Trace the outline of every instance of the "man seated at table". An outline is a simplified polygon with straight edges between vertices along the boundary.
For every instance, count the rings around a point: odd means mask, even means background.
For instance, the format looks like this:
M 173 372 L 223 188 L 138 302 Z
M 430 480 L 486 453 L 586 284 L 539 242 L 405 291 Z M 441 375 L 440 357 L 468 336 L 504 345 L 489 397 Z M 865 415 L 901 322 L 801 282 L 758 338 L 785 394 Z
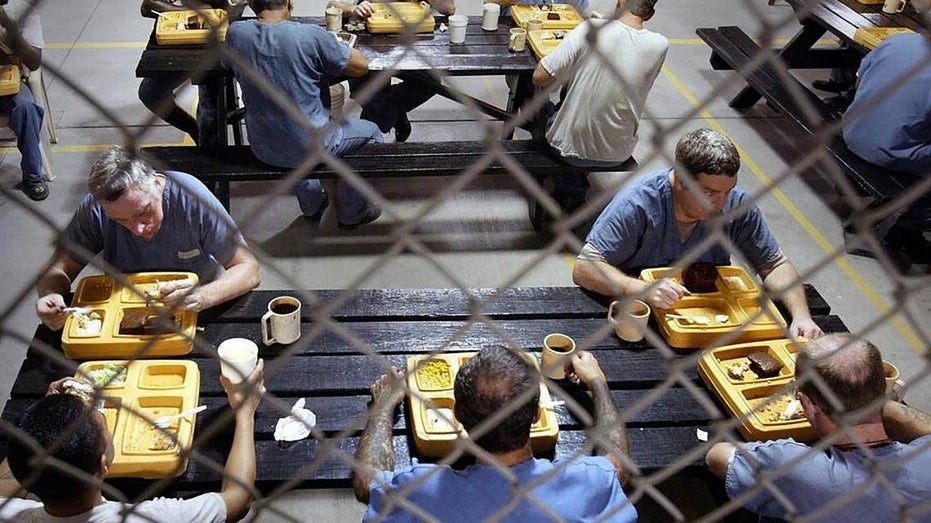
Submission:
M 169 124 L 187 134 L 199 145 L 215 145 L 215 128 L 217 118 L 216 95 L 216 85 L 207 83 L 198 86 L 198 98 L 196 119 L 178 105 L 175 100 L 176 91 L 192 78 L 192 72 L 164 73 L 156 77 L 143 78 L 138 88 L 138 97 L 145 107 Z M 140 10 L 143 17 L 157 19 L 164 13 L 195 8 L 212 9 L 226 9 L 230 5 L 228 0 L 199 0 L 193 4 L 176 0 L 142 0 Z
M 545 138 L 555 154 L 571 166 L 617 167 L 630 159 L 638 140 L 639 121 L 649 92 L 664 63 L 669 44 L 665 37 L 644 28 L 644 22 L 653 17 L 656 0 L 628 0 L 618 4 L 619 20 L 591 19 L 574 29 L 555 50 L 540 61 L 533 74 L 533 84 L 541 88 L 557 81 L 567 83 L 557 111 L 553 106 L 545 111 L 549 115 Z M 586 174 L 567 174 L 561 175 L 555 198 L 568 214 L 584 204 L 589 186 Z
M 870 343 L 847 334 L 822 336 L 800 352 L 796 366 L 797 394 L 807 418 L 820 438 L 831 438 L 828 448 L 815 448 L 791 439 L 735 444 L 728 442 L 715 443 L 707 453 L 706 460 L 711 471 L 724 480 L 727 494 L 732 498 L 755 492 L 743 504 L 747 508 L 764 516 L 781 518 L 810 517 L 816 512 L 825 511 L 811 520 L 839 522 L 866 521 L 928 521 L 927 505 L 931 495 L 931 416 L 897 402 L 885 400 L 885 375 L 880 351 Z M 924 515 L 908 517 L 906 508 L 924 505 Z
M 605 296 L 636 295 L 655 308 L 671 309 L 680 297 L 690 294 L 683 285 L 667 277 L 652 285 L 636 277 L 643 268 L 671 266 L 692 250 L 701 249 L 701 254 L 694 260 L 721 265 L 729 265 L 731 257 L 727 244 L 735 246 L 754 267 L 768 288 L 779 296 L 792 317 L 790 335 L 814 338 L 822 333 L 811 317 L 802 283 L 794 266 L 780 250 L 758 207 L 750 204 L 751 195 L 736 186 L 740 160 L 736 147 L 726 136 L 710 129 L 699 129 L 687 133 L 678 141 L 675 152 L 676 166 L 644 176 L 627 184 L 613 199 L 597 219 L 573 268 L 572 277 L 577 285 Z M 709 245 L 709 239 L 719 228 L 726 237 Z
M 853 101 L 843 120 L 843 137 L 849 149 L 866 161 L 900 173 L 901 178 L 907 182 L 917 182 L 931 175 L 931 97 L 928 93 L 931 85 L 931 32 L 923 34 L 905 34 L 890 36 L 862 59 L 857 90 Z M 897 261 L 906 267 L 911 263 L 931 264 L 931 243 L 924 233 L 931 231 L 931 190 L 907 207 L 891 229 L 880 240 Z
M 621 488 L 630 475 L 623 463 L 629 459 L 627 434 L 603 373 L 593 355 L 587 352 L 574 353 L 571 360 L 572 380 L 583 382 L 593 393 L 595 427 L 590 433 L 597 439 L 598 456 L 575 456 L 554 461 L 533 458 L 530 440 L 530 429 L 538 414 L 540 373 L 516 351 L 499 346 L 489 346 L 459 368 L 454 384 L 455 416 L 482 450 L 476 463 L 458 471 L 444 465 L 414 463 L 411 469 L 395 471 L 395 456 L 392 439 L 395 409 L 404 398 L 403 376 L 395 368 L 372 384 L 373 402 L 366 427 L 356 453 L 357 466 L 353 478 L 353 487 L 358 500 L 369 505 L 363 521 L 407 521 L 427 515 L 444 522 L 475 522 L 501 515 L 504 522 L 548 521 L 559 515 L 563 520 L 636 521 L 637 513 Z M 493 427 L 479 427 L 503 408 L 519 401 L 522 396 L 524 401 Z M 400 501 L 402 497 L 417 507 L 409 509 Z
M 319 26 L 290 20 L 295 0 L 249 0 L 250 7 L 257 15 L 257 20 L 241 20 L 231 24 L 227 34 L 227 48 L 234 54 L 223 61 L 234 70 L 243 92 L 247 128 L 251 149 L 260 161 L 279 167 L 295 168 L 303 165 L 311 155 L 342 156 L 366 144 L 383 142 L 381 132 L 373 123 L 355 118 L 343 118 L 338 122 L 331 119 L 329 89 L 332 80 L 343 76 L 358 77 L 368 72 L 368 62 L 357 49 L 352 49 Z M 376 220 L 381 214 L 381 209 L 348 183 L 342 183 L 339 197 L 338 224 L 341 229 L 352 229 Z M 319 223 L 330 199 L 318 179 L 302 179 L 293 186 L 305 220 Z
M 254 414 L 264 392 L 262 361 L 244 382 L 235 385 L 221 377 L 235 421 L 232 445 L 225 465 L 220 493 L 203 494 L 190 499 L 159 498 L 132 504 L 106 500 L 102 495 L 101 482 L 107 475 L 114 456 L 114 442 L 103 413 L 75 395 L 64 393 L 63 379 L 50 384 L 49 395 L 30 406 L 16 426 L 17 432 L 5 430 L 9 443 L 8 458 L 0 466 L 0 521 L 15 521 L 23 523 L 50 523 L 56 521 L 107 523 L 149 523 L 158 522 L 217 523 L 238 521 L 249 508 L 256 471 L 254 436 Z M 34 494 L 40 501 L 20 499 L 27 492 Z
M 396 142 L 406 142 L 412 130 L 408 113 L 426 102 L 438 92 L 435 83 L 439 81 L 426 71 L 405 71 L 395 75 L 402 83 L 392 84 L 390 77 L 385 80 L 386 84 L 370 95 L 366 96 L 367 100 L 361 103 L 363 108 L 361 118 L 375 123 L 383 133 L 387 133 L 394 127 Z M 342 10 L 344 17 L 353 17 L 365 20 L 375 13 L 373 3 L 367 0 L 330 0 L 326 7 L 334 6 Z M 439 14 L 447 16 L 455 14 L 454 0 L 428 0 L 428 4 Z M 349 80 L 351 96 L 355 97 L 372 79 L 373 74 L 362 78 Z
M 52 329 L 61 329 L 66 319 L 64 295 L 68 293 L 75 278 L 96 255 L 101 254 L 105 269 L 129 273 L 149 271 L 188 271 L 198 274 L 198 286 L 192 286 L 190 279 L 162 283 L 160 300 L 168 307 L 200 311 L 244 294 L 259 284 L 259 263 L 247 247 L 239 229 L 217 199 L 201 182 L 188 174 L 172 171 L 158 172 L 128 148 L 116 146 L 100 156 L 92 166 L 88 180 L 89 194 L 84 198 L 64 234 L 64 241 L 52 256 L 37 283 L 38 298 L 36 309 L 41 320 Z

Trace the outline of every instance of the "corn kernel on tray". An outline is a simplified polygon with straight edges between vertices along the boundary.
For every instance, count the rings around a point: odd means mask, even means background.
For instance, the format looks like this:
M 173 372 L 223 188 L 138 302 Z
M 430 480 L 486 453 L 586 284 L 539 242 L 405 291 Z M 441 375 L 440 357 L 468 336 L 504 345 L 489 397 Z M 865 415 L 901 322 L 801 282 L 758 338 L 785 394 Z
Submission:
M 366 26 L 368 31 L 373 34 L 384 33 L 404 33 L 406 26 L 415 26 L 415 33 L 429 33 L 435 30 L 435 21 L 430 7 L 424 3 L 402 2 L 379 2 L 373 4 L 374 10 L 373 14 L 366 19 Z
M 741 266 L 718 266 L 715 286 L 718 291 L 707 293 L 694 293 L 677 301 L 673 309 L 665 310 L 653 308 L 653 314 L 657 322 L 659 330 L 670 346 L 680 348 L 699 348 L 710 345 L 724 335 L 741 329 L 736 342 L 781 338 L 787 324 L 773 302 L 767 298 L 755 279 Z M 666 277 L 681 281 L 681 270 L 676 268 L 654 268 L 641 271 L 641 279 L 651 283 Z
M 62 335 L 62 345 L 65 355 L 75 359 L 136 357 L 162 357 L 188 354 L 192 350 L 198 312 L 190 310 L 168 311 L 158 301 L 159 285 L 179 280 L 191 280 L 195 285 L 198 280 L 197 274 L 184 272 L 151 272 L 125 275 L 130 286 L 123 286 L 118 280 L 106 275 L 85 277 L 80 281 L 71 306 L 86 309 L 86 313 L 72 313 L 66 320 Z M 138 352 L 145 347 L 145 353 Z
M 854 34 L 854 41 L 870 49 L 876 48 L 882 41 L 891 36 L 903 33 L 914 33 L 911 29 L 900 27 L 884 27 L 862 28 L 857 28 Z
M 203 9 L 201 10 L 185 10 L 164 12 L 159 17 L 156 24 L 156 42 L 160 45 L 186 45 L 205 44 L 211 41 L 213 28 L 217 28 L 216 37 L 218 41 L 225 41 L 227 31 L 229 23 L 225 9 Z
M 453 386 L 456 374 L 461 366 L 476 354 L 475 352 L 454 353 L 408 357 L 407 364 L 408 396 L 415 446 L 420 455 L 438 457 L 449 454 L 454 448 L 456 439 L 469 437 L 454 416 L 454 403 Z M 555 412 L 551 409 L 541 407 L 539 420 L 531 426 L 531 444 L 535 452 L 548 452 L 554 449 L 558 435 L 558 423 Z M 550 404 L 550 396 L 547 388 L 541 383 L 540 404 L 546 405 Z M 537 359 L 528 353 L 528 358 L 538 367 Z
M 534 30 L 528 32 L 528 41 L 531 48 L 537 59 L 541 59 L 549 54 L 559 46 L 571 30 L 561 30 L 563 29 L 551 30 L 544 29 L 542 30 Z
M 539 18 L 542 22 L 542 28 L 550 30 L 561 29 L 573 29 L 582 22 L 582 18 L 578 11 L 572 5 L 566 4 L 542 4 L 540 5 L 515 5 L 511 6 L 510 11 L 512 19 L 517 26 L 525 28 L 529 19 Z
M 818 437 L 805 416 L 800 403 L 793 397 L 793 391 L 785 387 L 794 381 L 795 363 L 797 348 L 793 341 L 785 339 L 778 339 L 723 346 L 709 351 L 702 355 L 698 369 L 699 374 L 708 387 L 714 391 L 733 415 L 741 420 L 738 429 L 747 440 L 766 440 L 792 437 L 799 441 L 812 441 Z M 753 370 L 748 357 L 756 353 L 766 354 L 783 366 L 771 376 L 758 376 Z
M 75 377 L 94 383 L 103 399 L 101 409 L 113 438 L 114 458 L 109 470 L 109 477 L 131 477 L 154 478 L 179 475 L 186 470 L 187 460 L 185 449 L 190 449 L 193 439 L 195 417 L 189 417 L 173 421 L 164 431 L 151 424 L 157 417 L 173 415 L 196 406 L 199 400 L 200 374 L 196 362 L 185 360 L 155 360 L 139 361 L 101 360 L 85 362 L 78 367 Z

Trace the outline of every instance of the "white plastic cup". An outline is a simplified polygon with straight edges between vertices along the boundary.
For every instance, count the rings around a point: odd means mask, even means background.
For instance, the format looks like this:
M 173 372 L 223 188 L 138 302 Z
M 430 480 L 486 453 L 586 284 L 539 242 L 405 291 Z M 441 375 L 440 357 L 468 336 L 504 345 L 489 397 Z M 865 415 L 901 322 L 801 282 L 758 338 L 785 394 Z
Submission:
M 492 3 L 485 3 L 483 6 L 482 29 L 488 31 L 496 31 L 498 27 L 498 22 L 500 11 L 500 5 Z
M 218 355 L 220 359 L 222 375 L 234 383 L 238 383 L 242 381 L 251 374 L 257 363 L 258 353 L 258 348 L 256 344 L 249 339 L 241 338 L 231 338 L 222 342 L 218 348 Z
M 452 44 L 461 44 L 465 42 L 467 23 L 468 25 L 468 17 L 465 15 L 452 15 L 448 17 L 449 37 L 449 42 Z

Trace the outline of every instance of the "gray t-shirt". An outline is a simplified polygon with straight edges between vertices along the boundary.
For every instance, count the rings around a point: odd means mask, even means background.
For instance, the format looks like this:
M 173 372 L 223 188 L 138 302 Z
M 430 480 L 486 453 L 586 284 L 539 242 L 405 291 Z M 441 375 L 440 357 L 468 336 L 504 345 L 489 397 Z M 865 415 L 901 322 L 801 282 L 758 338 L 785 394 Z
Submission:
M 32 46 L 40 49 L 44 48 L 44 40 L 38 11 L 33 9 L 31 3 L 26 0 L 9 0 L 8 4 L 1 7 L 10 19 L 16 22 L 24 40 Z
M 563 157 L 573 157 L 586 160 L 623 162 L 631 156 L 637 143 L 640 117 L 650 90 L 664 62 L 669 44 L 663 35 L 644 29 L 636 29 L 616 20 L 603 20 L 591 19 L 574 29 L 556 49 L 541 61 L 542 67 L 555 78 L 569 74 L 573 75 L 560 108 L 546 134 L 547 140 Z M 589 34 L 597 30 L 594 46 L 587 41 Z
M 132 505 L 109 501 L 81 514 L 62 518 L 52 516 L 45 512 L 43 504 L 38 501 L 14 498 L 0 498 L 0 522 L 33 523 L 175 523 L 179 522 L 194 523 L 223 523 L 226 519 L 226 506 L 221 496 L 216 493 L 208 493 L 189 499 L 157 498 Z
M 244 242 L 239 229 L 217 199 L 200 181 L 188 174 L 172 171 L 165 171 L 166 183 L 163 195 L 164 218 L 160 230 L 150 241 L 134 235 L 128 229 L 109 219 L 97 201 L 90 195 L 86 196 L 80 205 L 66 231 L 68 240 L 94 254 L 101 253 L 105 261 L 125 273 L 149 271 L 185 271 L 197 273 L 201 284 L 214 280 L 231 260 L 235 252 Z M 77 250 L 70 254 L 76 260 L 84 259 Z

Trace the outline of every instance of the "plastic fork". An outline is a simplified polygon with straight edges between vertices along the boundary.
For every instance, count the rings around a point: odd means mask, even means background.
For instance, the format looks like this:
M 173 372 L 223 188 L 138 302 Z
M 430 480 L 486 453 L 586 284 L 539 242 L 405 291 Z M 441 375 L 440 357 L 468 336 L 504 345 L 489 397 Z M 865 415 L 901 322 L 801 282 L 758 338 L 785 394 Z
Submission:
M 153 421 L 153 425 L 161 429 L 165 429 L 171 426 L 174 421 L 183 418 L 195 415 L 200 412 L 206 409 L 207 405 L 202 405 L 178 413 L 178 414 L 159 417 Z

